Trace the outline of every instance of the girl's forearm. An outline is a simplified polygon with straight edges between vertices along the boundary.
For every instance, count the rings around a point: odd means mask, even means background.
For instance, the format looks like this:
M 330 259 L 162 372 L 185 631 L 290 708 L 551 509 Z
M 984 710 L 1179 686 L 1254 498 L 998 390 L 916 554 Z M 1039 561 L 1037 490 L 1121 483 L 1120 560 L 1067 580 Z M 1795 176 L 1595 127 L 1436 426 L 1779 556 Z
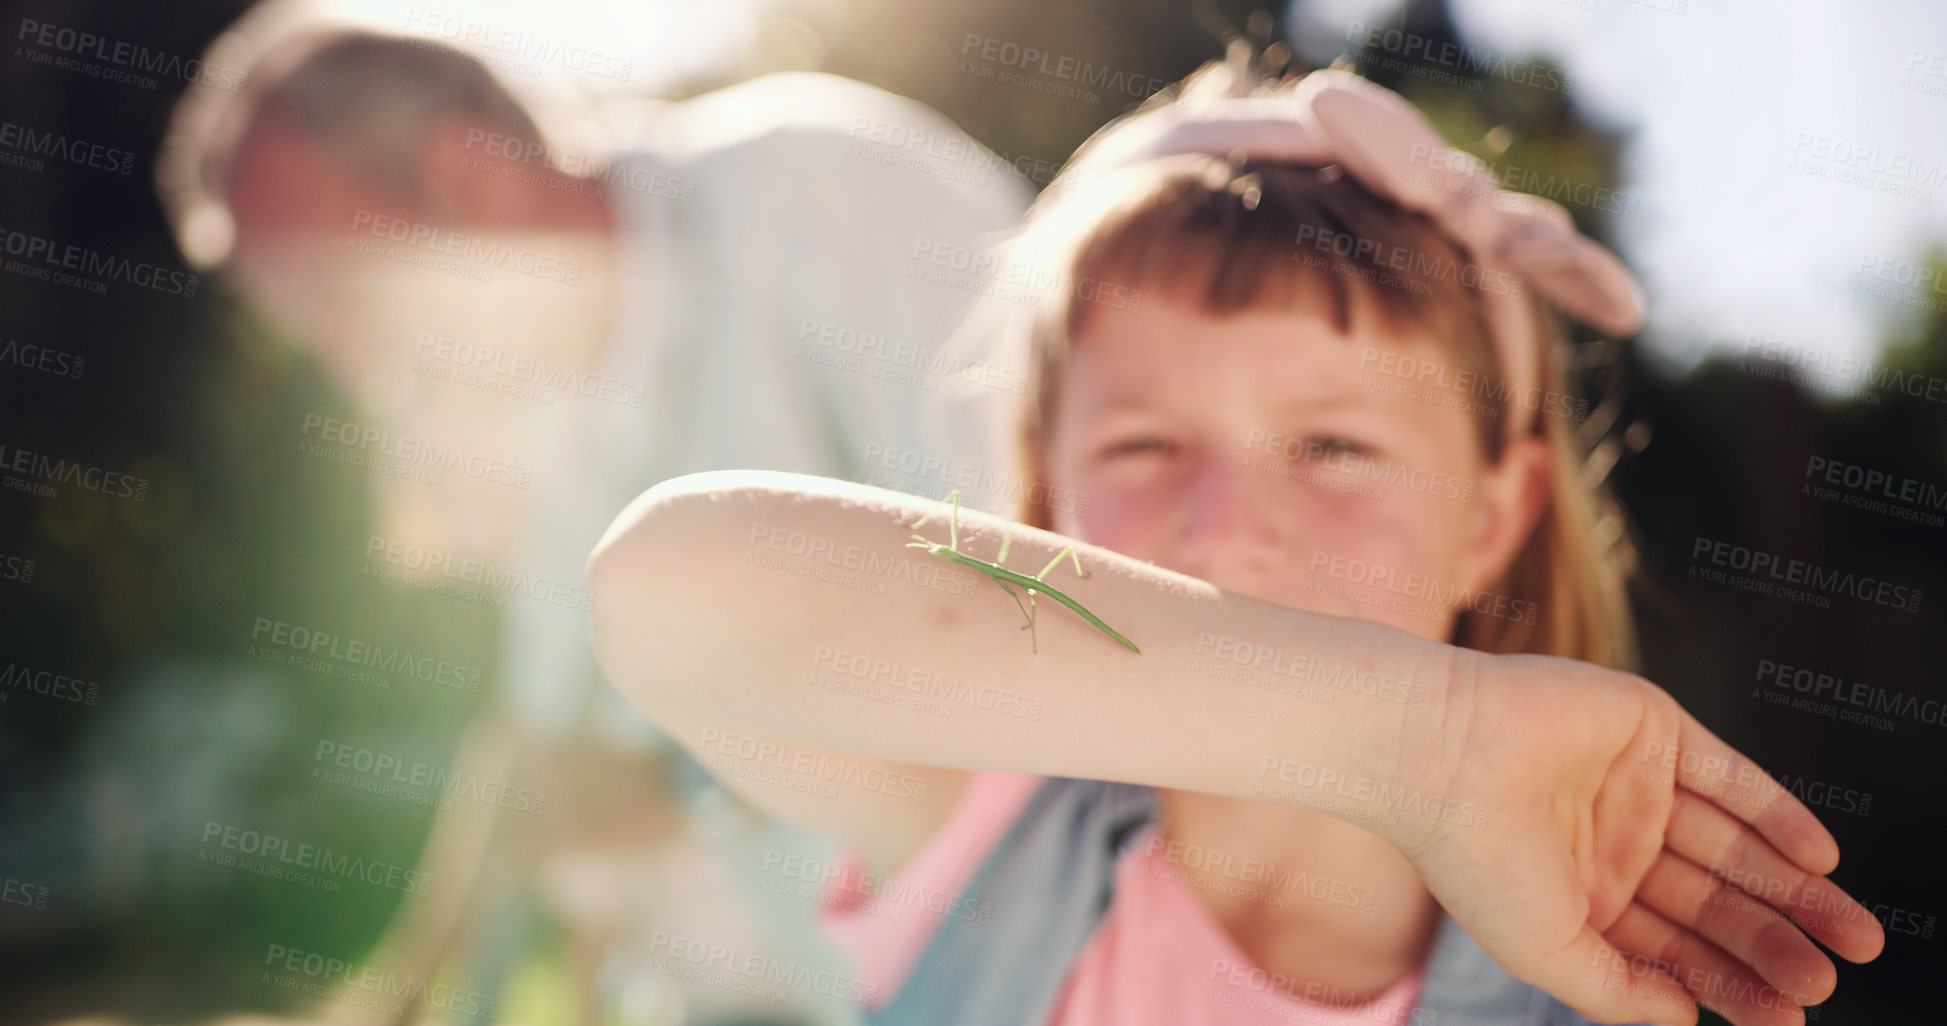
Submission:
M 1065 559 L 1046 579 L 1142 648 L 1135 654 L 1044 594 L 1037 604 L 1038 656 L 1013 599 L 980 572 L 908 547 L 914 521 L 936 514 L 920 533 L 943 543 L 949 519 L 935 502 L 856 483 L 769 472 L 716 472 L 672 479 L 643 494 L 611 527 L 589 564 L 598 647 L 613 682 L 664 725 L 753 733 L 854 755 L 927 765 L 1112 780 L 1301 805 L 1328 811 L 1401 841 L 1438 822 L 1481 825 L 1482 806 L 1425 790 L 1420 769 L 1449 748 L 1448 681 L 1458 650 L 1373 622 L 1306 613 L 1235 594 L 1100 548 L 1078 546 L 1086 580 Z M 1070 540 L 963 507 L 959 517 L 959 550 L 993 561 L 1003 529 L 1014 538 L 1005 566 L 1032 575 Z

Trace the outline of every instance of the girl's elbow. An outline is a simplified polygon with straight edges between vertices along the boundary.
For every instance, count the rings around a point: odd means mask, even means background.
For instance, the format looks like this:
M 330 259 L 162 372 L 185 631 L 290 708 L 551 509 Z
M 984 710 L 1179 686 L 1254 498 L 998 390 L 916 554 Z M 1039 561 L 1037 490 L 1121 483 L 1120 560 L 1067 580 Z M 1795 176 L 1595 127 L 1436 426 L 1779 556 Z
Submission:
M 681 633 L 666 630 L 672 610 L 665 608 L 666 597 L 685 589 L 680 561 L 708 539 L 684 536 L 694 533 L 695 518 L 681 516 L 681 501 L 657 486 L 640 495 L 612 523 L 589 556 L 585 571 L 595 652 L 602 670 L 613 685 L 640 704 L 651 690 L 660 686 L 652 670 L 681 662 Z

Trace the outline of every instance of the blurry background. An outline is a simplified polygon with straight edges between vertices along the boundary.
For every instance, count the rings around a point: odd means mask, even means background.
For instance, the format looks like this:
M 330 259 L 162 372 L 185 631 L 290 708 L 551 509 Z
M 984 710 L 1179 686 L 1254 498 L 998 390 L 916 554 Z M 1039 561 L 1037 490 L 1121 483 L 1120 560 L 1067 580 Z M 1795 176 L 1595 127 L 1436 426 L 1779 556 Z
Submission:
M 1835 878 L 1888 924 L 1888 951 L 1870 967 L 1842 967 L 1840 991 L 1816 1023 L 1947 1022 L 1925 971 L 1947 965 L 1947 892 L 1935 847 L 1947 818 L 1940 701 L 1947 698 L 1947 255 L 1947 10 L 1928 5 L 1721 4 L 1682 0 L 1333 0 L 1286 9 L 1215 0 L 700 0 L 478 5 L 505 24 L 599 46 L 631 62 L 627 80 L 535 67 L 536 99 L 625 124 L 634 111 L 771 71 L 809 68 L 854 77 L 932 105 L 1044 186 L 1074 145 L 1150 91 L 1218 55 L 1232 35 L 1288 44 L 1301 67 L 1345 58 L 1433 114 L 1450 141 L 1488 159 L 1512 186 L 1550 194 L 1637 268 L 1651 294 L 1651 327 L 1629 345 L 1583 346 L 1599 459 L 1633 517 L 1643 559 L 1636 594 L 1647 673 L 1720 734 L 1807 794 L 1848 853 Z M 382 932 L 401 891 L 352 885 L 333 892 L 213 867 L 200 857 L 206 823 L 241 825 L 409 869 L 424 845 L 432 810 L 315 779 L 319 741 L 338 738 L 435 767 L 452 765 L 463 727 L 497 677 L 498 610 L 428 592 L 380 586 L 358 572 L 373 513 L 370 474 L 291 451 L 290 410 L 359 413 L 315 364 L 248 317 L 214 278 L 189 297 L 120 286 L 104 295 L 0 272 L 0 445 L 63 456 L 148 480 L 139 503 L 80 488 L 0 492 L 0 1019 L 27 1023 L 98 1014 L 146 1024 L 302 1012 L 314 998 L 263 980 L 266 944 L 358 961 Z M 152 160 L 181 78 L 146 89 L 36 62 L 10 37 L 0 68 L 0 122 L 95 141 L 128 154 L 105 167 L 0 162 L 0 228 L 185 271 L 155 201 Z M 329 624 L 346 636 L 443 656 L 483 671 L 482 691 L 365 686 L 267 660 L 252 645 L 258 620 Z M 6 34 L 39 20 L 192 58 L 247 6 L 237 0 L 80 1 L 9 5 Z M 1824 609 L 1705 580 L 1698 539 L 1731 543 L 1918 590 L 1917 612 L 1840 595 Z M 502 981 L 494 1022 L 574 1022 L 566 952 L 543 933 Z M 1759 677 L 1772 664 L 1881 687 L 1900 707 L 1867 724 L 1779 701 L 1797 696 Z M 1079 85 L 982 56 L 988 39 L 1106 68 L 1120 87 Z M 1915 482 L 1899 516 L 1883 494 L 1808 478 L 1814 459 Z M 410 5 L 366 2 L 367 16 L 400 23 Z M 22 683 L 43 669 L 79 682 L 54 689 Z M 59 354 L 29 362 L 22 343 Z

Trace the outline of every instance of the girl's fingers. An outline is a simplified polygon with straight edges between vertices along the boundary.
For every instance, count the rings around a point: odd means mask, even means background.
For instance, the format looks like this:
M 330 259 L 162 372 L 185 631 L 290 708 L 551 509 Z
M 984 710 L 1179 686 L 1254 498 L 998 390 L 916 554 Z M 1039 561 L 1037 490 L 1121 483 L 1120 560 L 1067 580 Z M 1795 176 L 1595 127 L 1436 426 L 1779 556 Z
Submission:
M 1732 957 L 1752 967 L 1763 979 L 1801 1004 L 1815 1004 L 1828 999 L 1836 987 L 1837 973 L 1831 961 L 1793 924 L 1766 905 L 1731 887 L 1685 859 L 1666 851 L 1660 854 L 1637 890 L 1637 898 L 1652 911 L 1702 937 Z
M 1632 903 L 1605 936 L 1625 951 L 1636 953 L 1631 966 L 1641 965 L 1667 971 L 1697 1003 L 1723 1016 L 1737 1026 L 1804 1026 L 1805 1018 L 1801 1005 L 1788 994 L 1763 982 L 1745 965 L 1701 937 L 1639 904 Z
M 1520 978 L 1559 998 L 1584 1017 L 1599 1022 L 1655 1023 L 1670 1026 L 1692 1026 L 1698 1021 L 1694 1003 L 1669 972 L 1632 958 L 1628 949 L 1620 950 L 1585 923 L 1574 941 L 1552 955 L 1518 967 Z
M 1682 712 L 1675 780 L 1682 790 L 1705 796 L 1738 820 L 1756 829 L 1777 851 L 1808 872 L 1824 875 L 1836 869 L 1839 858 L 1838 843 L 1807 807 L 1757 765 L 1717 737 L 1690 714 Z
M 1876 957 L 1884 947 L 1884 932 L 1874 915 L 1824 877 L 1808 874 L 1778 853 L 1762 838 L 1709 801 L 1679 792 L 1664 837 L 1667 847 L 1739 892 L 1783 912 L 1804 929 L 1848 961 L 1863 962 Z

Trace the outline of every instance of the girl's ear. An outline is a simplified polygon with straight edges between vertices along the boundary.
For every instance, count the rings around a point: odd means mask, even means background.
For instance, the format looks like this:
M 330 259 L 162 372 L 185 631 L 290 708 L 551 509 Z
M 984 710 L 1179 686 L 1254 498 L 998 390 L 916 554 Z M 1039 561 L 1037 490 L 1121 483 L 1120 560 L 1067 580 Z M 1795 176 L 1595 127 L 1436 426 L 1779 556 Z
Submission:
M 1462 562 L 1463 579 L 1470 594 L 1483 591 L 1499 580 L 1530 538 L 1550 499 L 1550 454 L 1546 438 L 1527 434 L 1507 445 L 1498 464 L 1485 469 L 1477 483 L 1469 544 Z

